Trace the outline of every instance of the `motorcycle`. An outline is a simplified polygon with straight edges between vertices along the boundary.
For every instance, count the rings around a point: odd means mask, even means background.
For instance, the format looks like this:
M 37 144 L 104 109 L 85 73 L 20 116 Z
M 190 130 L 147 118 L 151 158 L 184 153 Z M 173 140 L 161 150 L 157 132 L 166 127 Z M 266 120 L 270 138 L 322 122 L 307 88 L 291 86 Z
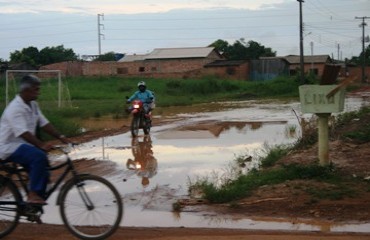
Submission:
M 151 112 L 150 110 L 147 114 L 145 111 L 143 102 L 140 100 L 133 100 L 130 107 L 128 108 L 128 112 L 132 114 L 132 119 L 130 128 L 131 130 L 132 137 L 137 137 L 139 132 L 139 129 L 143 129 L 145 135 L 147 135 L 150 133 L 151 125 Z

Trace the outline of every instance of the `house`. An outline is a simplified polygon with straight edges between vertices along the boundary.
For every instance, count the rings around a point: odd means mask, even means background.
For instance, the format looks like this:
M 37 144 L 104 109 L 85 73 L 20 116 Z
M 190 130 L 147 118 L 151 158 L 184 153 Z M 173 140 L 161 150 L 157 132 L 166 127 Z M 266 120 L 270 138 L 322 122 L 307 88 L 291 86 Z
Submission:
M 217 60 L 215 61 L 204 65 L 203 75 L 213 75 L 219 78 L 231 79 L 236 80 L 248 80 L 249 78 L 249 69 L 250 63 L 246 60 Z
M 205 65 L 216 60 L 224 59 L 219 52 L 212 47 L 189 47 L 187 48 L 160 48 L 154 49 L 151 53 L 144 55 L 126 55 L 118 61 L 117 68 L 117 74 L 122 75 L 128 75 L 158 77 L 176 77 L 185 78 L 199 74 Z
M 333 63 L 333 62 L 329 55 L 313 55 L 311 56 L 304 56 L 304 72 L 306 73 L 311 72 L 318 76 L 322 76 L 324 69 L 325 65 L 328 64 Z M 298 55 L 289 55 L 282 58 L 288 63 L 289 67 L 289 75 L 296 75 L 298 70 L 300 69 L 300 56 Z
M 261 57 L 260 59 L 251 61 L 250 72 L 250 76 L 251 80 L 265 80 L 272 79 L 278 76 L 284 75 L 289 76 L 293 76 L 297 74 L 300 68 L 300 55 L 286 55 L 288 56 L 272 57 Z M 325 65 L 332 63 L 332 61 L 329 55 L 313 55 L 311 56 L 304 56 L 304 72 L 306 73 L 311 72 L 319 77 L 323 75 Z

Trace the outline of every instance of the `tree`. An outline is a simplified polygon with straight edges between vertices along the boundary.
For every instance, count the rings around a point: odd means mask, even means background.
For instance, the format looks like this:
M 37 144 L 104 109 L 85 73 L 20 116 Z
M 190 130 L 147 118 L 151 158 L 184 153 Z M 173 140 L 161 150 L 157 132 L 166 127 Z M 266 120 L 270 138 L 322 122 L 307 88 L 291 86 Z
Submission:
M 61 46 L 53 47 L 46 47 L 40 51 L 40 59 L 39 64 L 44 65 L 60 62 L 67 61 L 71 61 L 78 60 L 77 56 L 72 49 L 65 49 L 63 45 L 59 45 Z
M 27 48 L 24 48 L 20 51 L 16 50 L 15 52 L 11 53 L 10 54 L 10 62 L 13 63 L 27 63 L 31 65 L 35 66 L 38 64 L 39 58 L 39 52 L 37 48 L 32 46 L 31 46 Z
M 95 59 L 93 60 L 96 61 L 115 61 L 117 60 L 116 53 L 114 52 L 110 52 L 103 54 L 98 57 Z
M 361 51 L 360 55 L 357 57 L 353 56 L 350 61 L 352 63 L 354 63 L 358 65 L 362 65 L 363 63 L 363 58 L 365 53 L 365 65 L 370 65 L 370 43 L 365 50 L 365 52 L 364 52 Z
M 247 44 L 243 38 L 242 39 L 235 41 L 231 46 L 227 41 L 219 39 L 208 46 L 215 47 L 218 51 L 222 53 L 227 59 L 232 60 L 246 60 L 257 59 L 262 56 L 267 57 L 271 57 L 276 56 L 276 52 L 272 51 L 272 48 L 267 48 L 257 42 L 251 40 Z
M 65 49 L 63 45 L 55 47 L 45 47 L 40 51 L 35 47 L 31 46 L 27 48 L 24 48 L 20 51 L 16 50 L 15 52 L 10 53 L 10 63 L 27 63 L 34 66 L 45 65 L 59 62 L 68 61 L 78 60 L 77 56 L 72 49 Z

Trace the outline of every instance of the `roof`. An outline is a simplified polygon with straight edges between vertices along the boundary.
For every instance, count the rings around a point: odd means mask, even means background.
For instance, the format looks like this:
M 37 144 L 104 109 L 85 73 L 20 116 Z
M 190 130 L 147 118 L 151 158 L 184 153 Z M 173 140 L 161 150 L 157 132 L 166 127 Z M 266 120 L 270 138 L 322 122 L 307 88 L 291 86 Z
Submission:
M 131 62 L 144 60 L 147 55 L 148 54 L 141 54 L 137 55 L 136 54 L 132 55 L 126 55 L 117 61 L 120 62 Z
M 329 61 L 330 60 L 330 56 L 328 55 L 314 55 L 312 56 L 304 56 L 304 62 L 309 63 L 325 63 Z M 300 56 L 298 55 L 289 55 L 281 58 L 285 59 L 289 64 L 299 64 L 300 62 Z
M 204 58 L 210 55 L 213 50 L 214 52 L 214 47 L 194 47 L 190 48 L 159 48 L 155 49 L 145 57 L 146 60 L 153 59 L 169 59 L 190 58 Z
M 239 65 L 249 62 L 246 60 L 218 60 L 214 61 L 203 66 L 206 67 L 214 67 L 235 66 L 241 66 Z
M 268 60 L 281 59 L 286 61 L 290 64 L 299 64 L 300 62 L 300 56 L 298 55 L 286 55 L 288 56 L 272 57 L 261 57 L 258 59 L 263 60 Z M 305 56 L 304 57 L 304 62 L 309 63 L 327 63 L 331 59 L 329 55 L 315 55 L 311 56 L 307 55 Z

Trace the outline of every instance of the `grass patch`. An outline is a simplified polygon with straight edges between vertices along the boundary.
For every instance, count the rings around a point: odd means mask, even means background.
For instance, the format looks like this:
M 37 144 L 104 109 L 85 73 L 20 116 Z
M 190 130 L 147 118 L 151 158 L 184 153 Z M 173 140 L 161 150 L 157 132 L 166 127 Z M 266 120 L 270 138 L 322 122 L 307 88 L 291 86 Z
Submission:
M 212 203 L 220 203 L 231 202 L 251 195 L 253 190 L 265 185 L 274 185 L 291 180 L 308 179 L 339 184 L 342 182 L 340 175 L 336 174 L 332 166 L 321 166 L 314 164 L 306 166 L 295 164 L 291 164 L 276 168 L 272 168 L 264 170 L 257 170 L 255 169 L 245 175 L 241 175 L 233 181 L 225 182 L 219 185 L 215 184 L 205 178 L 194 183 L 190 188 L 191 190 L 198 189 L 203 193 L 203 197 Z
M 70 77 L 62 79 L 63 85 L 63 107 L 58 109 L 58 92 L 57 81 L 54 80 L 42 79 L 41 95 L 38 100 L 42 110 L 46 117 L 59 120 L 56 126 L 61 129 L 69 127 L 69 136 L 79 134 L 79 130 L 73 131 L 74 127 L 63 126 L 73 119 L 82 119 L 93 118 L 110 115 L 116 118 L 124 118 L 129 116 L 124 110 L 127 108 L 125 97 L 130 96 L 137 90 L 137 82 L 144 80 L 137 77 L 101 76 L 98 77 Z M 265 82 L 237 81 L 228 80 L 211 77 L 206 77 L 199 79 L 169 79 L 147 78 L 145 80 L 149 89 L 153 91 L 156 97 L 156 104 L 157 108 L 170 106 L 180 106 L 217 101 L 232 100 L 246 100 L 251 98 L 296 97 L 298 96 L 298 85 L 294 78 L 287 77 Z M 0 95 L 0 110 L 5 109 L 5 94 Z M 12 92 L 9 96 L 11 100 L 16 93 L 17 89 L 16 82 L 13 82 Z M 0 91 L 5 92 L 5 81 L 0 82 Z

